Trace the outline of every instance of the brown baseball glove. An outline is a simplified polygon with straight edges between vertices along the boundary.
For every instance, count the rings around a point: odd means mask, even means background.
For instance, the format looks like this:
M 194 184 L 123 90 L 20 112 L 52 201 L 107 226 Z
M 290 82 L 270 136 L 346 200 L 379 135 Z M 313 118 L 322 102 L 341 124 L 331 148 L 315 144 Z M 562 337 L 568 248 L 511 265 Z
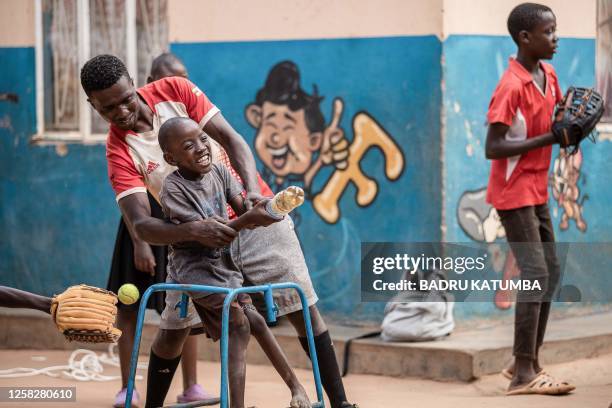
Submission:
M 582 140 L 590 136 L 593 143 L 595 139 L 591 133 L 601 118 L 604 112 L 604 101 L 600 95 L 591 88 L 570 87 L 563 99 L 556 108 L 552 131 L 557 143 L 570 154 L 575 154 Z
M 117 313 L 117 297 L 113 292 L 82 284 L 76 286 L 72 286 L 53 298 L 51 308 L 51 314 L 58 329 L 70 341 L 77 341 L 95 343 L 109 343 L 116 342 L 121 335 L 121 331 L 114 327 Z

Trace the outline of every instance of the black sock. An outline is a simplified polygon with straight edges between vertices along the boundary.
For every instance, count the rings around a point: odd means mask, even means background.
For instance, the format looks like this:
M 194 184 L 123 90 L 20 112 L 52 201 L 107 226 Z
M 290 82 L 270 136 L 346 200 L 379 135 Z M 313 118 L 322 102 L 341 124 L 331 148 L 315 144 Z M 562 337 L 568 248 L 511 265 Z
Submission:
M 321 379 L 323 387 L 331 403 L 331 408 L 339 408 L 343 402 L 347 400 L 344 388 L 332 341 L 328 330 L 323 333 L 314 337 L 315 348 L 316 350 Z M 310 358 L 307 338 L 305 337 L 298 337 L 302 347 Z
M 170 360 L 159 357 L 151 349 L 148 368 L 147 385 L 146 408 L 155 408 L 163 406 L 164 401 L 172 381 L 173 377 L 181 358 L 181 355 L 175 358 Z

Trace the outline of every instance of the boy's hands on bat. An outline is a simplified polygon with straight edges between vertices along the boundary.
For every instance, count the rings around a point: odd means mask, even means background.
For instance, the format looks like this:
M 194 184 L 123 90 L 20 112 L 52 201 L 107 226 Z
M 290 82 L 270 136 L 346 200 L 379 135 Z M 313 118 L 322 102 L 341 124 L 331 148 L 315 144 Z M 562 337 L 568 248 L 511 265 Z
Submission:
M 227 225 L 237 231 L 244 228 L 252 229 L 257 227 L 270 225 L 281 220 L 270 215 L 266 209 L 266 206 L 270 199 L 263 199 L 258 201 L 256 205 L 236 219 L 230 221 Z
M 190 234 L 194 240 L 207 247 L 218 248 L 224 247 L 230 244 L 237 236 L 237 231 L 232 227 L 228 221 L 216 216 L 199 221 L 194 221 L 189 223 L 183 224 L 189 227 Z

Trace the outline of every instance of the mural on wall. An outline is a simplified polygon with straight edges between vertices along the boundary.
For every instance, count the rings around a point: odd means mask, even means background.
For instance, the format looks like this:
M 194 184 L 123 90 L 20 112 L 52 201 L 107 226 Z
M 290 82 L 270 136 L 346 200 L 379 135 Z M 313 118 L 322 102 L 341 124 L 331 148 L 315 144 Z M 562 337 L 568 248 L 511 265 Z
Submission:
M 484 243 L 493 243 L 499 239 L 505 238 L 505 231 L 495 208 L 486 202 L 486 187 L 478 190 L 464 192 L 460 197 L 457 208 L 457 217 L 459 225 L 465 234 L 474 241 Z M 520 272 L 517 266 L 512 252 L 506 252 L 500 247 L 496 245 L 489 245 L 489 250 L 494 271 L 502 275 L 502 280 L 507 281 L 520 277 Z M 494 299 L 494 304 L 498 309 L 507 310 L 513 305 L 514 292 L 510 290 L 497 290 Z
M 341 217 L 338 203 L 349 184 L 353 183 L 357 189 L 356 202 L 363 207 L 372 204 L 378 193 L 378 185 L 376 179 L 363 173 L 360 163 L 366 152 L 375 147 L 382 151 L 385 163 L 384 176 L 390 180 L 398 180 L 405 166 L 403 152 L 388 132 L 367 112 L 357 112 L 351 120 L 353 139 L 349 142 L 340 124 L 345 102 L 340 98 L 335 98 L 332 107 L 331 119 L 327 125 L 319 104 L 323 98 L 314 84 L 312 95 L 302 89 L 297 65 L 291 61 L 283 61 L 272 67 L 263 86 L 257 93 L 254 101 L 245 108 L 246 121 L 257 131 L 254 140 L 256 153 L 265 166 L 262 172 L 264 179 L 277 191 L 295 183 L 302 186 L 316 213 L 327 223 L 336 223 Z M 319 192 L 313 192 L 313 182 L 324 167 L 332 167 L 333 171 Z
M 583 202 L 589 198 L 586 194 L 580 197 L 579 181 L 585 182 L 584 176 L 581 177 L 582 156 L 582 152 L 579 148 L 575 154 L 567 154 L 564 149 L 560 149 L 558 156 L 554 161 L 553 170 L 550 176 L 550 183 L 553 197 L 561 211 L 561 219 L 558 227 L 563 231 L 568 229 L 570 225 L 570 220 L 574 220 L 577 229 L 584 233 L 587 229 L 587 224 L 583 216 Z M 556 207 L 553 211 L 557 211 Z
M 505 237 L 505 232 L 502 225 L 496 210 L 491 205 L 486 202 L 486 187 L 481 189 L 473 191 L 467 191 L 462 194 L 459 200 L 457 211 L 457 218 L 460 226 L 467 236 L 473 240 L 479 242 L 490 243 L 495 241 L 496 239 Z

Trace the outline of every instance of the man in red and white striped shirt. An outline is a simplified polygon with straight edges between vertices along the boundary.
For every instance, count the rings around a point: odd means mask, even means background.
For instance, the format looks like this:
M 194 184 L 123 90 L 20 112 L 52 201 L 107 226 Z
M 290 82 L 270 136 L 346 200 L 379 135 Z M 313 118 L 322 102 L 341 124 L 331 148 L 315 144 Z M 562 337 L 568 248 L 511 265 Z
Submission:
M 158 130 L 165 121 L 173 117 L 188 117 L 197 122 L 210 137 L 218 143 L 214 145 L 214 161 L 229 161 L 231 172 L 239 178 L 245 189 L 244 195 L 253 203 L 272 192 L 257 174 L 253 155 L 245 141 L 222 116 L 219 110 L 198 87 L 185 78 L 176 77 L 160 79 L 136 90 L 124 64 L 114 56 L 100 55 L 87 62 L 81 72 L 81 83 L 94 109 L 111 124 L 107 145 L 107 158 L 109 175 L 122 215 L 135 233 L 146 242 L 164 245 L 185 241 L 196 241 L 208 247 L 225 247 L 238 235 L 221 220 L 213 219 L 176 225 L 151 217 L 147 190 L 158 200 L 162 181 L 174 168 L 165 163 L 157 139 Z M 333 347 L 329 333 L 315 305 L 317 297 L 309 277 L 305 261 L 290 218 L 261 229 L 240 232 L 242 254 L 241 264 L 246 280 L 254 284 L 292 281 L 299 284 L 305 292 L 313 320 L 316 347 L 324 387 L 332 403 L 332 408 L 346 408 L 355 406 L 347 402 Z M 151 351 L 147 392 L 147 406 L 162 405 L 180 357 L 181 348 L 191 325 L 200 321 L 193 312 L 182 322 L 178 322 L 174 308 L 176 297 L 169 293 L 158 334 Z M 275 296 L 280 315 L 286 314 L 298 332 L 303 347 L 308 354 L 299 296 L 291 292 L 282 292 Z

